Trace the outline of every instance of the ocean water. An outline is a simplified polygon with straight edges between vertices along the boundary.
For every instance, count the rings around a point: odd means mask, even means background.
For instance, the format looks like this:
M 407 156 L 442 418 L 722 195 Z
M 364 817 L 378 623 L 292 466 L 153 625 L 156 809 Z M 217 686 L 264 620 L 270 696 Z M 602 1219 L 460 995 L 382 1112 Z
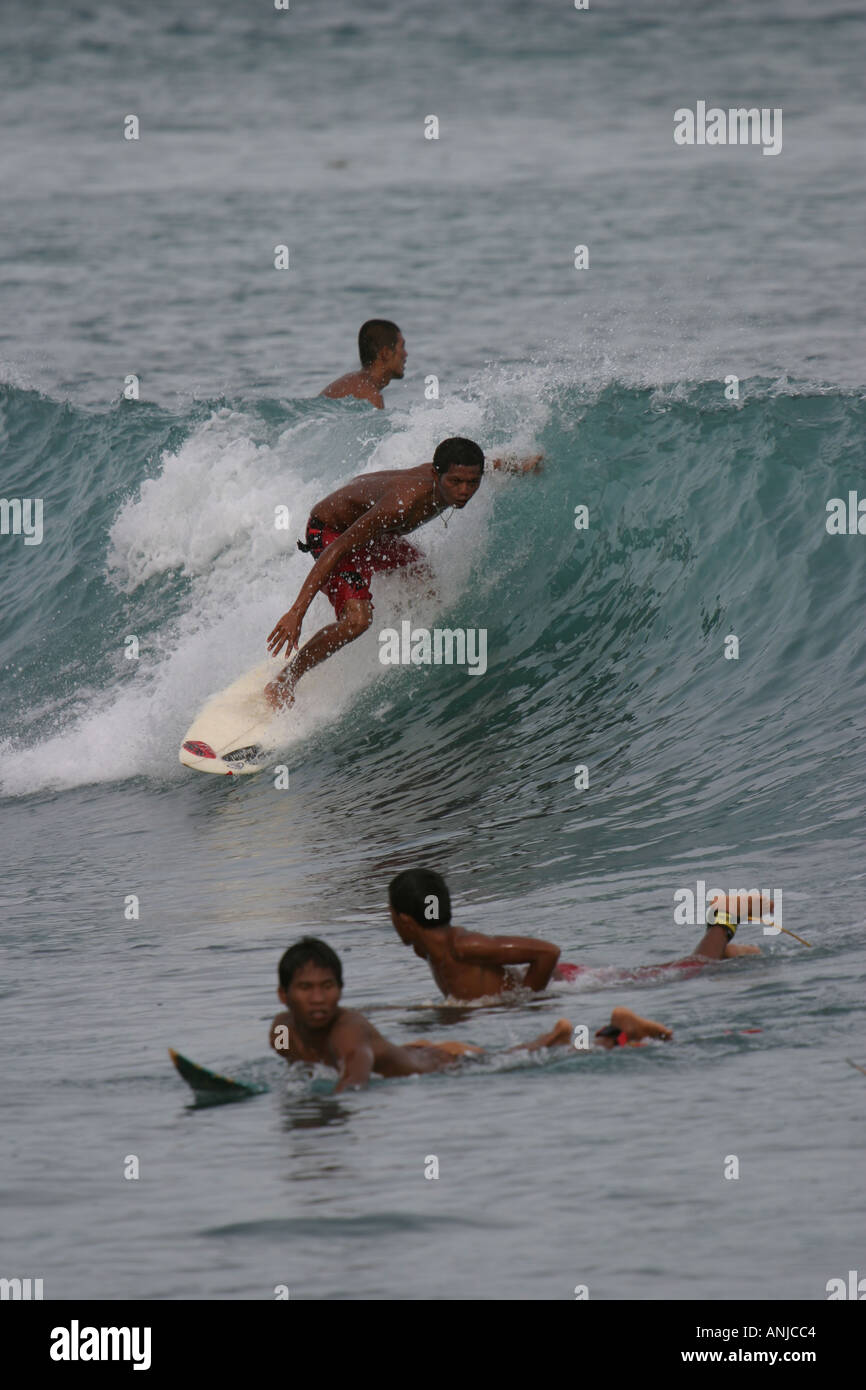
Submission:
M 864 537 L 827 533 L 827 500 L 864 492 L 862 13 L 849 4 L 613 5 L 578 12 L 554 2 L 311 7 L 4 5 L 0 376 L 0 495 L 45 499 L 42 544 L 0 536 L 0 742 L 3 1277 L 43 1277 L 46 1298 L 267 1299 L 284 1283 L 294 1299 L 568 1299 L 585 1283 L 592 1299 L 824 1299 L 827 1280 L 862 1266 L 864 1096 L 863 991 Z M 278 754 L 290 781 L 197 777 L 176 762 L 179 741 L 204 699 L 264 655 L 267 635 L 308 572 L 293 544 L 313 503 L 359 471 L 421 463 L 450 434 L 475 437 L 488 453 L 544 450 L 538 476 L 489 475 L 465 512 L 417 532 L 437 580 L 433 597 L 398 576 L 375 581 L 375 629 L 303 681 Z M 304 931 L 325 937 L 344 959 L 345 997 L 391 1038 L 464 1037 L 490 1054 L 450 1074 L 381 1083 L 335 1098 L 328 1072 L 299 1078 L 267 1053 L 279 954 Z M 546 936 L 589 971 L 541 996 L 486 1008 L 443 1007 L 424 964 L 398 942 L 385 911 L 388 879 L 419 862 L 446 874 L 461 925 Z M 785 925 L 812 944 L 740 927 L 764 955 L 702 971 L 637 973 L 689 953 L 702 930 L 675 920 L 675 894 L 698 884 L 781 891 Z M 401 323 L 410 357 L 382 412 L 314 394 L 352 365 L 359 322 L 382 314 Z M 620 1003 L 674 1027 L 673 1043 L 608 1054 L 503 1055 L 562 1016 L 595 1030 Z M 673 110 L 698 102 L 784 109 L 783 152 L 674 145 Z M 375 631 L 404 621 L 488 630 L 488 671 L 382 666 Z M 270 1091 L 244 1104 L 197 1109 L 168 1061 L 169 1045 L 220 1071 L 267 1081 Z M 141 140 L 122 140 L 126 114 L 140 116 Z M 120 399 L 128 373 L 140 377 L 141 400 Z M 272 268 L 277 243 L 290 246 L 290 270 Z M 590 246 L 589 270 L 573 269 L 575 244 Z M 290 532 L 272 524 L 279 504 L 291 508 Z M 305 632 L 331 611 L 316 599 Z

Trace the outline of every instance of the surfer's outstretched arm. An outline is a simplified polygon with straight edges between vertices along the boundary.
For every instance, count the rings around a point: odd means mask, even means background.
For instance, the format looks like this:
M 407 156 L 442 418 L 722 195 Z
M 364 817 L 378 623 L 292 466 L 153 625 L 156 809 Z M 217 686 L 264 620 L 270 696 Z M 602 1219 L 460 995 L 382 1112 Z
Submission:
M 462 932 L 454 936 L 452 950 L 454 958 L 461 963 L 491 967 L 496 966 L 500 967 L 524 965 L 528 967 L 521 983 L 524 987 L 537 991 L 545 989 L 558 962 L 560 949 L 552 943 L 536 938 L 504 936 L 489 936 L 479 933 Z
M 374 1068 L 376 1057 L 372 1037 L 375 1031 L 363 1016 L 353 1011 L 345 1011 L 329 1033 L 329 1046 L 339 1071 L 339 1077 L 335 1091 L 339 1093 L 349 1088 L 360 1088 L 366 1086 Z
M 498 457 L 493 459 L 491 465 L 494 470 L 515 473 L 522 473 L 537 472 L 544 457 L 544 453 L 540 453 L 521 459 L 511 456 Z
M 475 1054 L 484 1054 L 485 1049 L 455 1040 L 439 1043 L 424 1039 L 407 1044 L 405 1049 L 397 1049 L 403 1053 L 420 1049 L 413 1055 L 422 1056 L 422 1049 L 431 1055 L 425 1059 L 426 1064 L 417 1070 L 438 1070 L 446 1065 L 450 1065 L 455 1059 L 468 1053 Z M 517 1052 L 532 1052 L 558 1046 L 565 1046 L 571 1043 L 574 1031 L 569 1019 L 559 1019 L 551 1030 L 528 1042 L 517 1044 L 505 1050 L 506 1054 Z
M 368 1084 L 373 1069 L 374 1059 L 373 1050 L 365 1043 L 361 1042 L 340 1056 L 340 1076 L 335 1090 L 336 1094 L 348 1088 L 361 1088 Z

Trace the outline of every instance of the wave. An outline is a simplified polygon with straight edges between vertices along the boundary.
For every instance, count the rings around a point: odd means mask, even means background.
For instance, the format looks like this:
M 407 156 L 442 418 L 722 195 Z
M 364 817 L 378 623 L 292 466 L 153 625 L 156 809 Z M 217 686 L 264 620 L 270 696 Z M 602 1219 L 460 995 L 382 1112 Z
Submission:
M 377 580 L 374 631 L 306 678 L 286 731 L 287 746 L 337 760 L 364 734 L 353 789 L 372 813 L 393 794 L 395 769 L 414 768 L 403 811 L 450 812 L 467 797 L 497 827 L 553 815 L 590 858 L 627 825 L 644 826 L 643 847 L 658 845 L 698 814 L 708 826 L 734 815 L 757 833 L 771 808 L 775 826 L 795 835 L 855 814 L 859 771 L 848 750 L 862 728 L 864 537 L 827 534 L 827 501 L 857 489 L 865 406 L 859 393 L 780 382 L 745 382 L 740 401 L 727 401 L 721 384 L 575 383 L 541 366 L 521 372 L 485 372 L 461 396 L 385 416 L 350 402 L 195 402 L 179 413 L 127 402 L 97 413 L 11 386 L 0 389 L 0 423 L 7 461 L 4 496 L 44 497 L 44 539 L 37 547 L 3 536 L 6 603 L 0 624 L 0 706 L 5 710 L 0 785 L 7 796 L 141 776 L 163 782 L 187 776 L 175 761 L 179 738 L 206 697 L 263 657 L 267 633 L 295 596 L 310 563 L 293 546 L 310 509 L 325 493 L 360 470 L 416 465 L 448 434 L 476 437 L 487 452 L 544 450 L 544 470 L 526 478 L 490 474 L 464 514 L 428 525 L 416 536 L 438 579 L 434 599 L 397 576 Z M 477 680 L 456 667 L 382 667 L 374 632 L 407 618 L 415 624 L 487 629 L 487 671 Z M 594 792 L 592 833 L 573 780 L 583 764 Z M 331 611 L 320 596 L 306 619 L 309 632 Z M 289 531 L 274 526 L 276 507 L 292 511 Z M 575 529 L 578 507 L 588 508 L 588 526 Z

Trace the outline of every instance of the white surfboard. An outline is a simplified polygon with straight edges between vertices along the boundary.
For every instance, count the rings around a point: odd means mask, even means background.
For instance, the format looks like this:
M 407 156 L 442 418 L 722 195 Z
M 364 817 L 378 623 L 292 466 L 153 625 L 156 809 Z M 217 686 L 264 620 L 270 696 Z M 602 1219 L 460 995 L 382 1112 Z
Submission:
M 240 775 L 254 773 L 262 768 L 268 751 L 277 746 L 277 729 L 280 716 L 265 699 L 264 688 L 286 666 L 286 656 L 266 659 L 225 689 L 211 697 L 196 717 L 184 736 L 179 753 L 181 763 L 196 770 L 213 774 Z

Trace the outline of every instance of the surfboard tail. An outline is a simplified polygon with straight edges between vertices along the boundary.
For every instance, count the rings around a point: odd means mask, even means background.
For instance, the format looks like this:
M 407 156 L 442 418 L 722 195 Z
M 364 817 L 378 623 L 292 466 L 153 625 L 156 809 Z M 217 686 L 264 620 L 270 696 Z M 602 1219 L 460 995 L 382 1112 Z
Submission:
M 184 740 L 179 753 L 179 759 L 182 764 L 195 770 L 225 776 L 246 775 L 260 771 L 265 761 L 265 754 L 258 745 L 247 745 L 218 754 L 205 742 L 198 740 Z
M 193 1062 L 169 1047 L 169 1054 L 173 1063 L 179 1074 L 198 1096 L 206 1096 L 212 1100 L 236 1100 L 263 1093 L 269 1088 L 262 1085 L 240 1082 L 209 1070 Z

